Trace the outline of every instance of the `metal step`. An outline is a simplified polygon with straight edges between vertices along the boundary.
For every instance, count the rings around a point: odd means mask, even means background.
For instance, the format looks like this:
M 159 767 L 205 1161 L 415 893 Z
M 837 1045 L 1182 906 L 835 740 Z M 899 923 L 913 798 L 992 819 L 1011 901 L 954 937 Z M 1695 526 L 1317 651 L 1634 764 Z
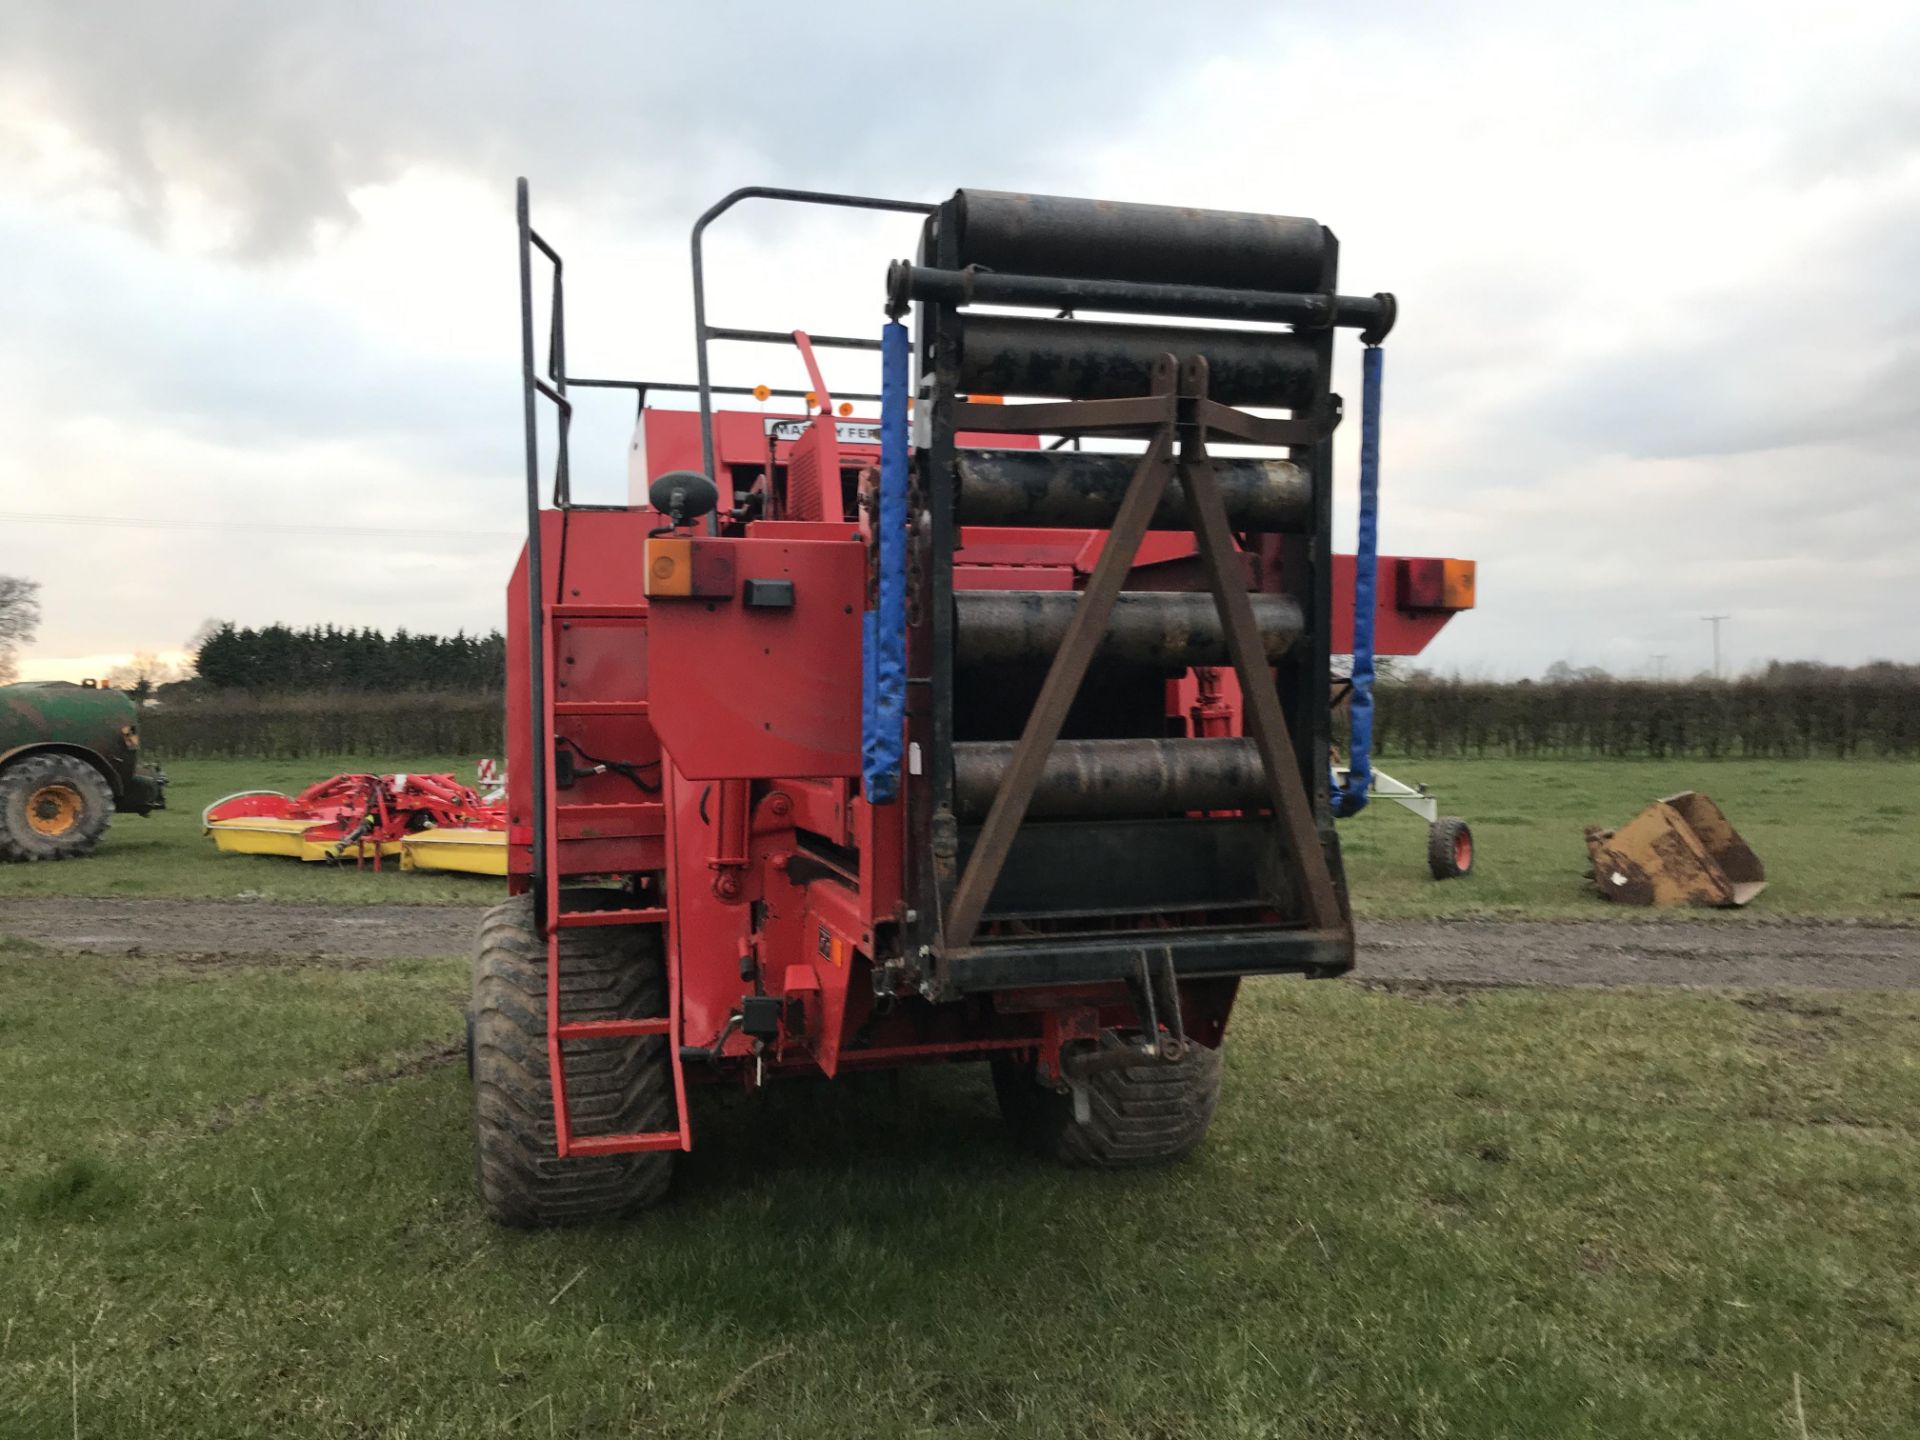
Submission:
M 680 1150 L 684 1148 L 681 1133 L 677 1130 L 591 1136 L 573 1136 L 567 1150 L 568 1155 L 586 1157 L 649 1151 Z
M 556 620 L 585 620 L 626 621 L 644 619 L 648 613 L 648 606 L 642 605 L 585 604 L 581 603 L 557 603 L 547 607 L 549 618 Z
M 629 1038 L 669 1034 L 671 1021 L 667 1016 L 640 1019 L 620 1019 L 564 1022 L 556 1027 L 556 1034 L 562 1041 L 606 1038 Z
M 556 701 L 552 708 L 555 716 L 636 716 L 649 714 L 649 702 L 642 700 L 627 700 L 623 701 Z
M 590 911 L 561 912 L 555 921 L 559 929 L 665 923 L 669 912 L 664 908 L 630 908 Z

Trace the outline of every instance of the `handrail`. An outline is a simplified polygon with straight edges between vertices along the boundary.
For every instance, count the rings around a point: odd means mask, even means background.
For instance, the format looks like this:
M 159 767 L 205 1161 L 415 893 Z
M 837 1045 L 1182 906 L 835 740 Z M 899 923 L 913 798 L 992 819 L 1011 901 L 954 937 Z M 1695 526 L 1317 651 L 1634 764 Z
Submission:
M 532 295 L 532 249 L 535 244 L 558 266 L 558 255 L 531 230 L 528 181 L 522 176 L 516 186 L 522 342 L 523 413 L 526 471 L 528 640 L 529 646 L 531 870 L 536 898 L 543 893 L 547 861 L 544 760 L 546 750 L 544 669 L 546 628 L 537 429 L 537 399 L 544 385 L 535 372 Z
M 649 391 L 657 390 L 676 393 L 697 393 L 700 387 L 693 382 L 663 382 L 569 377 L 569 384 L 576 388 L 626 389 L 637 392 L 643 401 Z M 726 385 L 713 385 L 709 387 L 712 394 L 748 396 L 756 398 L 788 398 L 803 399 L 810 392 L 796 389 Z M 882 400 L 881 394 L 869 392 L 841 392 L 839 398 L 877 403 Z
M 700 397 L 703 472 L 717 483 L 711 397 L 714 392 L 710 379 L 708 344 L 711 338 L 765 339 L 769 342 L 790 343 L 791 335 L 740 331 L 725 335 L 707 325 L 704 290 L 703 236 L 709 225 L 740 202 L 750 199 L 767 199 L 791 203 L 927 215 L 933 215 L 939 207 L 927 203 L 835 193 L 751 185 L 734 190 L 706 210 L 695 222 L 691 232 L 691 250 L 698 392 Z M 717 524 L 717 516 L 709 515 L 709 528 Z M 814 343 L 825 343 L 817 336 Z
M 554 505 L 564 509 L 570 505 L 570 432 L 573 407 L 567 387 L 634 390 L 643 406 L 649 389 L 700 395 L 703 466 L 711 479 L 714 469 L 712 394 L 761 395 L 759 387 L 715 386 L 710 381 L 707 343 L 713 339 L 789 344 L 793 333 L 715 328 L 706 325 L 702 239 L 707 226 L 742 200 L 760 198 L 815 205 L 931 215 L 938 207 L 920 202 L 759 186 L 738 188 L 704 212 L 695 223 L 691 236 L 698 379 L 696 383 L 574 379 L 566 374 L 564 318 L 564 264 L 558 251 L 531 227 L 528 180 L 519 176 L 516 185 L 522 344 L 523 420 L 525 439 L 530 685 L 532 867 L 535 878 L 545 875 L 550 838 L 544 825 L 546 789 L 541 761 L 547 742 L 544 719 L 545 595 L 536 401 L 544 396 L 558 407 Z M 531 258 L 536 249 L 552 263 L 553 271 L 546 378 L 536 373 Z M 880 343 L 853 337 L 814 337 L 815 345 L 877 350 Z M 805 390 L 767 389 L 765 395 L 804 399 Z M 847 398 L 877 403 L 882 397 L 872 393 L 850 393 Z

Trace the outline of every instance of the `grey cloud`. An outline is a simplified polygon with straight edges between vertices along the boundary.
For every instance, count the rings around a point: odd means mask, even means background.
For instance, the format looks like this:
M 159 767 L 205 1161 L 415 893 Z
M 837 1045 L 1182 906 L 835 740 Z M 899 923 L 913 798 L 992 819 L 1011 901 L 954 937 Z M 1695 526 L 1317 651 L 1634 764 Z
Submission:
M 1608 356 L 1563 368 L 1545 389 L 1529 395 L 1522 424 L 1528 432 L 1643 458 L 1724 456 L 1819 445 L 1843 445 L 1872 449 L 1911 443 L 1920 433 L 1920 294 L 1909 278 L 1920 273 L 1920 188 L 1911 188 L 1845 233 L 1821 235 L 1799 249 L 1782 249 L 1767 273 L 1733 288 L 1704 277 L 1669 315 Z M 1920 157 L 1920 123 L 1897 137 L 1908 163 Z
M 184 434 L 267 451 L 276 443 L 338 439 L 349 426 L 353 436 L 423 461 L 481 468 L 511 454 L 517 419 L 518 376 L 507 350 L 491 365 L 436 355 L 424 357 L 379 344 L 323 305 L 281 298 L 241 277 L 177 263 L 129 239 L 97 230 L 50 229 L 0 205 L 0 259 L 9 273 L 32 279 L 12 297 L 8 349 L 35 357 L 29 383 L 113 415 L 157 418 Z M 505 336 L 514 297 L 505 285 L 482 301 L 500 306 Z
M 1891 442 L 1920 434 L 1920 344 L 1907 344 L 1855 371 L 1803 333 L 1782 325 L 1757 334 L 1704 336 L 1667 353 L 1620 357 L 1569 379 L 1533 419 L 1562 436 L 1638 458 L 1695 458 L 1846 443 Z
M 716 173 L 819 187 L 922 193 L 971 161 L 990 156 L 1000 179 L 1044 175 L 1065 146 L 1125 123 L 1154 76 L 1260 21 L 1226 0 L 1183 4 L 1179 25 L 1148 0 L 1080 7 L 987 0 L 954 13 L 866 3 L 823 20 L 816 7 L 504 3 L 383 6 L 372 24 L 366 6 L 338 0 L 289 5 L 207 0 L 189 24 L 169 5 L 105 7 L 60 0 L 15 0 L 0 78 L 22 86 L 106 153 L 133 214 L 154 227 L 164 218 L 167 182 L 185 180 L 241 217 L 235 253 L 255 259 L 299 251 L 321 221 L 352 221 L 351 190 L 419 161 L 501 173 L 538 163 L 543 183 L 600 207 L 687 215 L 718 194 Z

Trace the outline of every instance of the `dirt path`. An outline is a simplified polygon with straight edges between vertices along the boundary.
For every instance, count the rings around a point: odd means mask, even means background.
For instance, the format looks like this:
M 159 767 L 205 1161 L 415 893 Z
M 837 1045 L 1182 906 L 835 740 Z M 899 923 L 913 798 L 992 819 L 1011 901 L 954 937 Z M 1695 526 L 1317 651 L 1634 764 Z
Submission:
M 483 910 L 465 906 L 327 906 L 206 900 L 45 898 L 0 901 L 0 933 L 81 950 L 127 953 L 263 956 L 358 961 L 465 954 Z
M 1453 984 L 1576 986 L 1645 985 L 1757 988 L 1796 986 L 1844 989 L 1920 989 L 1920 928 L 1827 922 L 1597 921 L 1537 922 L 1479 920 L 1471 921 L 1389 921 L 1359 926 L 1360 955 L 1355 980 L 1419 980 Z
M 1357 979 L 1475 985 L 1596 986 L 1634 984 L 1730 987 L 1804 986 L 1855 989 L 1920 989 L 1920 928 L 1831 923 L 1533 922 L 1487 921 L 1386 921 L 1361 924 Z M 320 906 L 189 900 L 16 899 L 0 904 L 0 933 L 90 951 L 288 958 L 362 962 L 404 957 L 465 954 L 481 911 L 465 906 Z

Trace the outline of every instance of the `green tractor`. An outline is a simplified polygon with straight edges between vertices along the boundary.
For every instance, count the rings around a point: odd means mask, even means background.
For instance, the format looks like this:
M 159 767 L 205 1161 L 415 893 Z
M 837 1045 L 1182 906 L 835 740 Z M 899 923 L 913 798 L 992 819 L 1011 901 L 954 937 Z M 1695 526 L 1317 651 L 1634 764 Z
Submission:
M 164 807 L 165 774 L 138 765 L 138 711 L 127 694 L 91 683 L 35 682 L 0 686 L 0 861 L 63 860 L 91 854 L 117 809 L 143 815 Z

